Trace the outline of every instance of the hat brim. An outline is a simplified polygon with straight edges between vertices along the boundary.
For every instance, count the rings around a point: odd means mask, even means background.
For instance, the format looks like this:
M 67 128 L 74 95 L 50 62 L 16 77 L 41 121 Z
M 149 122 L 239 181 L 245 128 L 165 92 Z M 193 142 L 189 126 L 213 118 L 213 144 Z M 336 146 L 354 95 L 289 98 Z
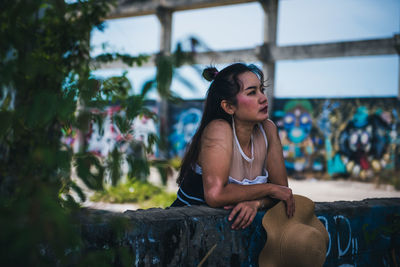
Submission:
M 299 262 L 296 258 L 301 257 L 303 262 L 307 262 L 307 257 L 312 257 L 316 266 L 322 266 L 325 259 L 326 247 L 329 241 L 329 236 L 324 226 L 314 214 L 315 203 L 306 197 L 298 195 L 294 195 L 296 209 L 293 217 L 287 218 L 285 203 L 281 201 L 265 213 L 262 222 L 263 226 L 267 233 L 267 242 L 259 256 L 259 266 L 264 267 L 291 266 L 290 261 L 286 260 L 290 258 L 295 262 L 292 266 L 299 266 Z M 306 248 L 299 248 L 296 255 L 282 255 L 286 253 L 293 254 L 293 249 L 289 249 L 283 242 L 290 243 L 291 235 L 287 234 L 295 231 L 300 232 L 295 236 L 293 236 L 293 245 L 299 240 L 307 239 Z M 316 254 L 321 254 L 319 258 L 322 263 L 317 263 Z M 308 249 L 309 255 L 302 255 L 304 249 Z M 316 247 L 319 251 L 310 251 Z

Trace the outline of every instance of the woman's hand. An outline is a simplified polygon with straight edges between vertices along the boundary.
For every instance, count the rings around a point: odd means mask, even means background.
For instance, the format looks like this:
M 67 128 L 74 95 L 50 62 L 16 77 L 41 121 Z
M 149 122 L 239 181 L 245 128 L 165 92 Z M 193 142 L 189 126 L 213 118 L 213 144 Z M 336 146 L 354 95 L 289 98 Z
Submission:
M 257 213 L 258 209 L 260 205 L 260 200 L 254 200 L 252 201 L 244 201 L 239 203 L 235 205 L 225 206 L 224 209 L 232 209 L 232 210 L 228 218 L 229 221 L 231 221 L 236 217 L 232 225 L 232 229 L 243 229 L 249 226 L 252 222 Z
M 292 191 L 289 187 L 284 186 L 275 184 L 270 184 L 273 185 L 271 192 L 270 197 L 273 198 L 281 200 L 285 202 L 287 211 L 287 215 L 289 218 L 293 216 L 295 211 L 295 203 Z

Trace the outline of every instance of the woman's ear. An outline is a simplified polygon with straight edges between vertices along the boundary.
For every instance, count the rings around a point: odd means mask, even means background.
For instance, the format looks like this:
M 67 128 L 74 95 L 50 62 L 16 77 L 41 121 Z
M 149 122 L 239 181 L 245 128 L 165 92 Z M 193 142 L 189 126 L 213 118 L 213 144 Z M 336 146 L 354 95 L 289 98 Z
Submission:
M 234 105 L 228 101 L 226 100 L 222 100 L 221 103 L 221 107 L 224 111 L 230 115 L 234 115 L 236 109 Z

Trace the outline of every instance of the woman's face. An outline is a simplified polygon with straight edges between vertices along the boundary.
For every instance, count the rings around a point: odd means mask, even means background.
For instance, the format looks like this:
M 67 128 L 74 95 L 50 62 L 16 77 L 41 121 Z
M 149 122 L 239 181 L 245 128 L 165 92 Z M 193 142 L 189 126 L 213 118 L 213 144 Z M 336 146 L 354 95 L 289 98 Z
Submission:
M 235 108 L 235 114 L 236 119 L 253 122 L 260 122 L 266 120 L 268 117 L 268 105 L 267 98 L 264 94 L 264 89 L 263 85 L 257 76 L 257 75 L 249 71 L 241 74 L 238 77 L 242 85 L 240 90 L 236 97 L 237 101 Z

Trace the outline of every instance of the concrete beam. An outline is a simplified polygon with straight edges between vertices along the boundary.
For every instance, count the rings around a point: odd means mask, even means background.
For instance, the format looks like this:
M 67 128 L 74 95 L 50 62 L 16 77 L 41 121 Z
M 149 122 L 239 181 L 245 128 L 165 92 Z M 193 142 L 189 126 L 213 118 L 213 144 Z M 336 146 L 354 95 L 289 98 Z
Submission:
M 209 65 L 212 64 L 228 64 L 234 62 L 256 62 L 261 60 L 257 56 L 257 49 L 241 49 L 232 51 L 230 50 L 225 51 L 205 52 L 197 53 L 193 55 L 195 64 L 199 64 Z M 94 62 L 93 63 L 96 68 L 102 69 L 125 68 L 129 67 L 120 60 L 116 60 L 105 64 L 101 64 Z M 143 67 L 151 67 L 155 66 L 156 55 L 151 55 L 148 61 L 142 64 Z
M 139 16 L 156 14 L 159 7 L 167 8 L 173 11 L 179 11 L 196 9 L 214 7 L 228 5 L 247 3 L 252 2 L 256 2 L 256 0 L 118 0 L 118 3 L 116 7 L 112 9 L 108 16 L 104 19 L 111 19 L 127 17 Z
M 289 60 L 310 59 L 336 57 L 362 56 L 385 55 L 393 55 L 398 54 L 398 34 L 391 38 L 379 39 L 371 40 L 342 42 L 321 44 L 290 46 L 277 46 L 265 44 L 262 46 L 251 49 L 227 50 L 223 51 L 207 52 L 198 53 L 194 55 L 194 59 L 197 64 L 226 64 L 239 61 L 244 62 L 254 62 L 259 61 L 266 63 L 282 60 Z M 121 62 L 116 61 L 111 63 L 101 65 L 97 64 L 98 68 L 124 68 L 128 67 Z M 155 55 L 152 55 L 149 60 L 144 66 L 154 66 Z
M 340 57 L 360 56 L 381 55 L 397 54 L 396 45 L 396 34 L 393 38 L 377 39 L 357 41 L 353 41 L 329 43 L 304 45 L 286 46 L 279 46 L 264 45 L 261 49 L 261 58 L 265 61 L 290 60 L 319 58 Z

